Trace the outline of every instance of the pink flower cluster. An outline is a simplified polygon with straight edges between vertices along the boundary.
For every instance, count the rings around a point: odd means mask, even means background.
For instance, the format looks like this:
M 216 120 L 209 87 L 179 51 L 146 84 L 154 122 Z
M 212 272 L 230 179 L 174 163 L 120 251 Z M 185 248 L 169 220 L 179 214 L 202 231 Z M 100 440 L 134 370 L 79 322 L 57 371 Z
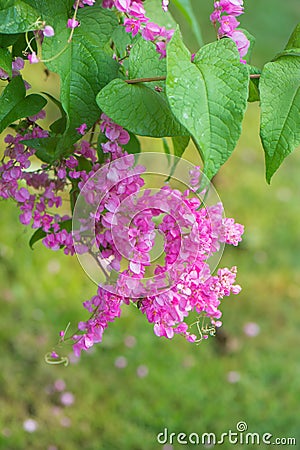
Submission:
M 23 58 L 19 57 L 15 57 L 13 61 L 12 62 L 12 78 L 16 77 L 20 75 L 20 71 L 24 68 L 24 62 Z M 0 79 L 6 80 L 9 78 L 9 74 L 4 70 L 0 67 Z M 26 90 L 27 90 L 31 88 L 31 85 L 26 81 L 24 80 L 23 79 Z
M 243 4 L 243 0 L 219 0 L 214 3 L 214 12 L 211 14 L 210 19 L 214 25 L 219 22 L 218 36 L 221 38 L 225 36 L 230 37 L 236 44 L 241 57 L 242 58 L 247 54 L 250 43 L 246 36 L 242 31 L 237 29 L 240 23 L 235 17 L 242 15 L 244 11 Z M 245 63 L 245 61 L 241 58 L 241 62 Z
M 48 137 L 48 132 L 35 125 L 34 121 L 45 116 L 46 112 L 42 111 L 37 115 L 28 119 L 28 129 L 19 131 L 15 136 L 8 134 L 4 140 L 7 146 L 4 152 L 4 157 L 0 166 L 0 197 L 5 199 L 12 198 L 16 201 L 20 211 L 20 222 L 24 225 L 30 225 L 34 229 L 41 229 L 46 235 L 42 242 L 45 246 L 53 250 L 63 248 L 65 254 L 74 254 L 73 240 L 71 232 L 64 229 L 65 222 L 70 220 L 70 216 L 56 212 L 62 207 L 62 193 L 72 180 L 87 179 L 86 171 L 75 170 L 78 165 L 78 159 L 72 155 L 68 158 L 61 161 L 59 165 L 53 168 L 43 164 L 40 169 L 30 171 L 32 163 L 31 157 L 35 154 L 35 150 L 24 145 L 23 141 L 28 139 L 43 138 Z M 92 163 L 96 161 L 95 151 L 87 141 L 82 141 L 76 146 L 75 154 L 85 158 Z
M 134 36 L 140 32 L 142 36 L 145 40 L 153 41 L 156 45 L 157 52 L 161 55 L 161 59 L 166 56 L 166 44 L 171 38 L 175 30 L 167 30 L 165 27 L 161 27 L 155 23 L 150 21 L 150 19 L 146 16 L 146 12 L 142 0 L 103 0 L 102 6 L 105 8 L 110 8 L 114 7 L 125 15 L 124 24 L 126 31 Z M 168 0 L 163 0 L 162 7 L 166 12 L 168 5 Z
M 109 117 L 102 113 L 101 118 L 101 122 L 100 129 L 107 139 L 107 143 L 102 143 L 101 145 L 103 152 L 111 154 L 112 160 L 124 155 L 122 145 L 126 145 L 130 139 L 129 133 L 124 129 L 118 125 L 113 122 Z
M 81 350 L 87 350 L 102 340 L 103 333 L 109 322 L 120 316 L 122 304 L 134 303 L 154 326 L 155 335 L 171 338 L 176 334 L 182 335 L 190 342 L 199 341 L 199 336 L 192 333 L 186 320 L 191 312 L 195 311 L 209 320 L 211 329 L 221 325 L 220 318 L 222 314 L 219 308 L 222 298 L 240 292 L 240 285 L 235 285 L 236 267 L 219 269 L 216 275 L 212 275 L 207 259 L 219 250 L 221 242 L 237 246 L 245 228 L 231 219 L 223 218 L 223 209 L 221 204 L 203 208 L 200 200 L 189 190 L 182 193 L 166 185 L 153 193 L 150 189 L 143 189 L 144 183 L 142 175 L 146 168 L 135 165 L 134 156 L 123 153 L 121 158 L 122 142 L 127 142 L 126 131 L 102 114 L 101 129 L 109 140 L 103 149 L 110 155 L 110 162 L 98 170 L 96 165 L 88 175 L 87 183 L 81 183 L 82 209 L 77 219 L 80 228 L 73 230 L 75 250 L 80 253 L 87 252 L 92 253 L 96 245 L 99 251 L 93 254 L 107 273 L 107 281 L 99 286 L 97 295 L 84 302 L 84 307 L 92 314 L 90 319 L 79 324 L 79 332 L 74 337 L 74 352 L 79 357 Z M 164 236 L 164 260 L 162 264 L 152 265 L 150 252 L 154 249 L 157 232 Z M 190 174 L 195 185 L 199 180 L 199 172 L 197 168 Z M 118 276 L 112 285 L 109 274 L 114 271 Z M 200 339 L 208 337 L 203 330 L 203 335 Z
M 95 236 L 103 257 L 112 262 L 110 266 L 119 273 L 116 289 L 109 285 L 99 286 L 97 295 L 84 303 L 84 307 L 92 314 L 91 318 L 79 324 L 79 330 L 84 334 L 74 336 L 74 351 L 78 357 L 81 350 L 86 350 L 102 340 L 103 332 L 109 323 L 121 314 L 120 304 L 135 303 L 150 323 L 154 324 L 155 335 L 171 338 L 176 334 L 183 335 L 189 342 L 195 342 L 200 338 L 191 332 L 185 320 L 193 310 L 207 317 L 212 326 L 221 326 L 219 307 L 222 297 L 240 293 L 240 285 L 235 285 L 236 267 L 220 269 L 214 277 L 207 262 L 207 258 L 219 249 L 220 243 L 225 242 L 229 244 L 237 245 L 243 232 L 243 226 L 223 217 L 221 204 L 208 208 L 200 208 L 200 200 L 188 197 L 188 192 L 181 194 L 167 186 L 151 196 L 147 190 L 137 198 L 133 193 L 137 193 L 143 183 L 137 181 L 133 189 L 126 189 L 127 184 L 118 184 L 118 179 L 123 180 L 123 175 L 115 176 L 115 184 L 112 192 L 101 201 L 100 212 L 96 219 L 95 235 L 89 244 L 84 240 L 89 249 Z M 150 252 L 154 245 L 156 229 L 165 235 L 165 262 L 163 266 L 156 265 L 153 277 L 144 279 L 146 269 L 150 264 Z M 93 180 L 83 194 L 90 203 L 94 202 L 92 193 L 105 184 L 109 186 L 110 173 L 108 169 L 102 177 Z M 121 254 L 129 259 L 128 268 L 120 272 Z M 164 211 L 162 221 L 157 225 L 154 219 Z M 88 223 L 81 220 L 85 238 Z M 128 221 L 125 216 L 134 217 L 128 230 Z M 126 158 L 129 170 L 133 158 Z M 183 231 L 190 227 L 190 232 L 183 237 Z M 165 282 L 171 280 L 171 287 L 167 286 Z M 143 212 L 134 215 L 135 210 Z M 116 195 L 120 188 L 121 196 Z

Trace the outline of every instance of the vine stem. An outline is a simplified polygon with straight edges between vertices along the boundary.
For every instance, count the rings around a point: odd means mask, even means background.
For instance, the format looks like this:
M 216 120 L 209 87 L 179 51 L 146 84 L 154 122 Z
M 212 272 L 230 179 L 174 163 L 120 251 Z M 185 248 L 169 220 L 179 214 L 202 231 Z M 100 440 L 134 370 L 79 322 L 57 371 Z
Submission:
M 156 76 L 158 77 L 154 77 L 138 78 L 125 80 L 126 83 L 129 84 L 135 84 L 143 82 L 149 82 L 162 81 L 166 80 L 166 76 Z M 250 79 L 255 79 L 260 78 L 261 75 L 259 74 L 250 74 Z
M 139 78 L 127 80 L 124 81 L 129 84 L 134 84 L 142 82 L 149 82 L 162 81 L 166 80 L 166 76 L 157 76 L 159 77 L 155 77 Z

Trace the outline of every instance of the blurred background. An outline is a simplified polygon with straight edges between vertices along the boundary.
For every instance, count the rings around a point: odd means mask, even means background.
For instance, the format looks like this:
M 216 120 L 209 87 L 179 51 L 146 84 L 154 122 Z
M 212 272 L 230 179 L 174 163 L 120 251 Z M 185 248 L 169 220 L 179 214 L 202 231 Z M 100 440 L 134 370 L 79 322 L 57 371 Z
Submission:
M 180 449 L 180 444 L 159 445 L 155 437 L 166 428 L 171 432 L 199 433 L 212 432 L 219 436 L 231 430 L 235 432 L 238 421 L 247 422 L 249 432 L 270 433 L 275 437 L 295 437 L 300 442 L 300 421 L 299 417 L 300 389 L 299 333 L 300 321 L 300 238 L 299 229 L 300 157 L 299 150 L 289 156 L 268 187 L 264 178 L 264 154 L 258 138 L 259 112 L 257 103 L 248 106 L 240 141 L 233 155 L 214 180 L 228 216 L 245 225 L 244 240 L 238 248 L 226 248 L 220 267 L 238 265 L 238 280 L 243 289 L 240 295 L 224 299 L 222 333 L 198 346 L 189 344 L 180 338 L 170 341 L 154 336 L 152 328 L 135 308 L 124 308 L 123 314 L 105 333 L 103 342 L 79 360 L 72 358 L 69 367 L 47 365 L 43 357 L 56 343 L 58 333 L 69 321 L 74 328 L 78 321 L 87 317 L 80 303 L 95 294 L 96 287 L 85 274 L 76 259 L 48 250 L 40 243 L 31 251 L 28 244 L 32 231 L 19 224 L 17 207 L 10 201 L 1 201 L 0 210 L 0 300 L 0 450 L 7 450 L 127 450 Z M 300 16 L 300 0 L 245 0 L 246 13 L 241 18 L 241 25 L 257 37 L 252 63 L 260 67 L 284 47 Z M 201 26 L 205 42 L 214 40 L 214 32 L 208 21 L 213 2 L 193 0 L 193 7 Z M 46 79 L 42 66 L 36 80 L 29 79 L 34 88 L 57 95 L 58 80 L 54 74 Z M 158 151 L 163 148 L 159 140 L 143 139 L 144 151 Z M 192 147 L 184 154 L 188 160 L 199 163 L 198 155 Z M 194 41 L 187 27 L 183 25 L 186 41 L 193 51 Z M 230 449 L 234 446 L 225 442 L 221 448 Z M 246 445 L 236 444 L 233 448 L 242 449 Z

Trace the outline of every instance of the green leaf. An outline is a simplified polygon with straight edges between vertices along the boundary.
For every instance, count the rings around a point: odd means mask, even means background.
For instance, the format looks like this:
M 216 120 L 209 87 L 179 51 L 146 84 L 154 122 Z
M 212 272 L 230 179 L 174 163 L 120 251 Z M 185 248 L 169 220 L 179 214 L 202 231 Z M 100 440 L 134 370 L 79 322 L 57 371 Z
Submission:
M 162 138 L 163 146 L 164 151 L 167 157 L 168 163 L 170 166 L 170 157 L 171 153 L 169 145 L 166 138 Z
M 165 83 L 161 81 L 142 83 L 128 84 L 124 81 L 119 79 L 114 79 L 111 83 L 101 90 L 97 96 L 97 103 L 102 110 L 117 123 L 125 128 L 135 134 L 157 137 L 180 135 L 184 135 L 188 133 L 184 128 L 176 119 L 171 111 L 166 97 L 164 91 Z M 143 40 L 139 40 L 134 46 L 130 53 L 129 64 L 129 79 L 136 79 L 149 77 L 166 76 L 166 68 L 165 61 L 159 58 L 153 43 Z
M 26 40 L 25 33 L 21 34 L 13 35 L 11 36 L 18 36 L 18 38 L 14 41 L 12 49 L 12 53 L 13 57 L 19 57 L 17 56 L 24 58 L 24 54 L 23 53 L 25 50 L 27 46 L 27 42 Z M 37 54 L 37 47 L 36 40 L 32 38 L 34 38 L 34 33 L 32 32 L 28 32 L 28 41 L 30 41 L 32 50 L 36 52 Z
M 65 230 L 69 232 L 73 231 L 72 230 L 72 219 L 68 219 L 66 220 L 61 222 L 60 224 L 60 228 L 61 230 Z
M 51 137 L 22 140 L 22 143 L 32 148 L 36 149 L 35 155 L 42 161 L 46 163 L 51 164 L 55 162 L 56 160 L 60 158 L 61 154 L 57 149 L 59 141 L 60 141 L 60 137 L 55 137 L 49 136 Z
M 119 79 L 114 80 L 99 93 L 97 97 L 98 104 L 102 110 L 118 124 L 136 134 L 144 136 L 160 137 L 176 135 L 186 134 L 185 130 L 175 118 L 172 113 L 164 97 L 150 88 L 141 83 L 135 85 L 129 84 Z
M 190 140 L 190 136 L 177 136 L 172 138 L 173 147 L 174 151 L 174 155 L 180 158 L 181 158 L 188 145 Z
M 50 125 L 50 130 L 56 135 L 62 135 L 66 129 L 67 123 L 67 118 L 65 113 L 64 116 L 58 119 Z M 56 142 L 60 142 L 59 140 Z
M 273 59 L 272 61 L 275 61 L 283 56 L 300 56 L 300 48 L 290 48 L 285 50 L 284 50 L 276 55 Z
M 208 178 L 213 177 L 224 162 L 228 159 L 235 147 L 241 132 L 241 125 L 247 103 L 249 78 L 248 68 L 239 61 L 239 55 L 235 43 L 230 39 L 223 39 L 217 42 L 204 46 L 196 55 L 193 64 L 189 52 L 183 44 L 179 30 L 177 30 L 168 46 L 167 65 L 168 70 L 167 81 L 167 94 L 172 111 L 179 121 L 183 124 L 193 137 L 204 163 L 204 171 Z
M 291 35 L 287 44 L 284 50 L 278 54 L 277 54 L 273 60 L 274 62 L 282 56 L 300 56 L 300 22 L 295 28 Z
M 103 144 L 107 142 L 108 140 L 105 135 L 104 133 L 100 132 L 98 136 L 97 143 L 97 154 L 99 163 L 103 164 L 105 157 L 101 144 Z
M 67 115 L 67 126 L 63 137 L 58 143 L 60 155 L 72 151 L 72 144 L 77 141 L 80 137 L 76 130 L 82 123 L 86 123 L 88 128 L 100 117 L 100 111 L 95 100 L 97 92 L 118 75 L 119 65 L 112 57 L 112 51 L 109 45 L 113 30 L 119 25 L 115 13 L 95 5 L 91 8 L 82 8 L 77 15 L 81 25 L 74 30 L 72 42 L 67 43 L 71 31 L 66 27 L 69 11 L 62 7 L 65 2 L 61 1 L 53 3 L 53 10 L 46 11 L 46 14 L 52 14 L 55 19 L 55 35 L 50 39 L 44 40 L 43 47 L 43 59 L 50 59 L 55 55 L 60 55 L 46 64 L 49 70 L 56 72 L 61 76 L 61 103 Z M 59 11 L 55 10 L 56 6 L 54 3 L 61 5 Z
M 177 156 L 171 168 L 170 174 L 166 181 L 169 181 L 171 177 L 172 177 L 179 162 L 184 152 L 187 147 L 190 140 L 190 136 L 175 136 L 177 137 L 172 137 L 173 151 L 175 156 Z
M 141 39 L 136 42 L 132 49 L 130 53 L 129 64 L 129 79 L 141 78 L 148 77 L 153 77 L 166 76 L 166 63 L 165 59 L 161 59 L 158 54 L 156 50 L 155 46 L 152 42 Z M 147 83 L 147 87 L 153 89 L 155 92 L 155 86 L 159 86 L 164 89 L 164 83 L 157 81 L 159 82 L 155 82 Z
M 80 190 L 78 186 L 79 180 L 75 180 L 71 179 L 72 187 L 69 193 L 70 203 L 71 209 L 72 215 L 73 213 L 78 196 L 80 194 Z
M 6 48 L 12 45 L 20 38 L 21 34 L 1 34 L 0 32 L 0 47 Z
M 273 175 L 283 161 L 300 143 L 300 58 L 296 58 L 292 56 L 285 56 L 264 66 L 260 80 L 261 110 L 261 123 L 260 134 L 265 153 L 266 167 L 266 178 L 269 184 Z
M 201 30 L 195 14 L 192 7 L 190 0 L 172 0 L 172 2 L 180 12 L 181 12 L 195 36 L 199 47 L 203 47 L 203 40 Z M 177 26 L 175 25 L 174 29 Z
M 1 48 L 0 46 L 0 68 L 7 72 L 8 75 L 11 79 L 12 75 L 12 56 L 10 51 L 6 48 Z
M 138 41 L 136 40 L 142 39 L 140 35 L 138 34 L 134 37 L 129 33 L 127 33 L 124 26 L 123 25 L 119 25 L 119 26 L 115 28 L 112 34 L 112 39 L 114 43 L 116 51 L 119 57 L 123 57 L 126 56 L 128 47 L 133 45 Z
M 161 1 L 155 0 L 146 0 L 144 3 L 145 10 L 146 12 L 146 16 L 150 18 L 151 21 L 157 24 L 162 27 L 162 26 L 166 28 L 167 30 L 176 28 L 176 23 L 173 18 L 170 12 L 165 12 L 162 10 L 162 6 Z
M 17 76 L 11 80 L 4 90 L 0 98 L 0 133 L 8 126 L 15 121 L 19 119 L 37 114 L 47 103 L 45 99 L 41 96 L 36 94 L 32 94 L 26 97 L 25 98 L 26 92 L 24 84 L 21 76 Z
M 85 157 L 81 156 L 77 156 L 78 164 L 78 170 L 81 171 L 86 171 L 88 174 L 92 168 L 92 164 L 91 161 L 87 160 Z
M 140 141 L 138 139 L 133 133 L 129 132 L 130 138 L 129 142 L 125 145 L 123 145 L 124 150 L 128 152 L 133 154 L 140 153 L 141 149 Z
M 1 0 L 0 15 L 0 33 L 10 34 L 21 33 L 32 30 L 36 28 L 34 24 L 40 16 L 40 14 L 34 6 L 35 1 L 10 0 Z
M 42 228 L 38 228 L 33 234 L 30 239 L 29 244 L 30 247 L 33 251 L 33 245 L 37 242 L 44 238 L 47 234 L 46 233 Z
M 62 106 L 61 102 L 54 97 L 50 94 L 43 92 L 43 94 L 47 96 L 59 109 L 62 116 L 50 125 L 50 130 L 55 134 L 63 134 L 66 128 L 67 124 L 67 116 L 65 111 Z
M 249 87 L 249 91 L 248 102 L 253 102 L 258 101 L 260 100 L 259 85 L 259 78 L 251 78 L 250 80 Z M 248 66 L 250 74 L 261 74 L 261 71 L 256 67 L 249 65 Z
M 300 22 L 295 28 L 291 36 L 290 37 L 288 42 L 285 48 L 285 50 L 293 49 L 297 48 L 300 49 Z

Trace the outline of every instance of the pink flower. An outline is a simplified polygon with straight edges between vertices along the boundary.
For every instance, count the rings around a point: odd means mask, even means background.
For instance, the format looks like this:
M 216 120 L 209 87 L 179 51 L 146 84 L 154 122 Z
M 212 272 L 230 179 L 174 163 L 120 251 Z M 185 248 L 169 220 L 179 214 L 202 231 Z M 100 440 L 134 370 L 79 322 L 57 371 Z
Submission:
M 23 203 L 28 200 L 29 200 L 30 196 L 30 194 L 28 190 L 26 188 L 22 187 L 16 192 L 15 197 L 15 198 L 18 202 Z
M 105 8 L 109 9 L 113 7 L 114 5 L 114 0 L 103 0 L 102 5 L 103 8 Z
M 87 128 L 87 125 L 88 124 L 84 123 L 82 124 L 77 128 L 76 129 L 76 130 L 79 134 L 84 135 Z
M 236 44 L 241 57 L 245 56 L 247 54 L 250 44 L 250 42 L 242 31 L 234 31 L 230 36 L 231 38 Z
M 142 35 L 145 40 L 149 40 L 153 41 L 155 38 L 156 37 L 160 35 L 161 27 L 156 24 L 152 22 L 148 22 L 145 27 L 142 31 Z
M 164 12 L 167 12 L 168 10 L 169 0 L 162 0 L 162 8 Z
M 69 19 L 68 19 L 67 23 L 67 27 L 73 29 L 79 26 L 79 21 L 75 20 L 77 19 L 71 18 Z
M 222 16 L 220 19 L 220 23 L 221 25 L 218 31 L 219 35 L 224 35 L 231 36 L 239 24 L 239 23 L 235 17 L 234 16 L 226 15 L 227 16 Z
M 147 18 L 145 18 L 145 10 L 142 4 L 135 2 L 134 2 L 130 5 L 129 12 L 130 15 L 140 19 L 144 19 L 141 21 L 146 22 L 147 20 Z
M 39 58 L 37 56 L 35 52 L 31 52 L 33 53 L 28 55 L 28 59 L 30 63 L 30 64 L 34 64 L 39 62 Z
M 254 322 L 250 322 L 246 323 L 243 329 L 245 334 L 249 337 L 256 337 L 260 332 L 260 328 L 258 324 Z
M 75 399 L 73 394 L 70 392 L 63 392 L 60 397 L 60 399 L 61 403 L 65 406 L 70 406 L 74 403 Z
M 50 37 L 54 36 L 55 33 L 54 30 L 51 26 L 47 25 L 47 27 L 46 25 L 42 31 L 44 36 L 46 37 Z
M 24 67 L 24 62 L 23 58 L 19 57 L 16 57 L 14 61 L 12 63 L 12 69 L 14 70 L 18 70 L 18 71 L 23 69 Z
M 126 32 L 131 33 L 133 37 L 137 35 L 137 34 L 140 30 L 142 22 L 140 20 L 125 18 L 124 23 L 125 28 Z
M 221 14 L 221 10 L 217 9 L 210 15 L 210 18 L 211 22 L 215 23 L 216 22 L 220 20 Z
M 40 112 L 32 116 L 28 117 L 29 120 L 33 122 L 35 122 L 39 119 L 44 119 L 46 116 L 46 111 L 42 109 Z
M 237 16 L 242 14 L 244 10 L 243 5 L 243 0 L 220 0 L 219 5 L 222 11 L 222 12 L 226 12 L 227 14 L 231 14 Z
M 124 12 L 129 12 L 129 9 L 131 4 L 131 0 L 115 0 L 114 5 L 119 11 Z
M 8 78 L 9 78 L 9 74 L 1 68 L 0 69 L 0 78 L 4 80 Z
M 166 42 L 164 41 L 158 41 L 156 44 L 156 50 L 160 55 L 160 59 L 165 58 L 166 56 Z

